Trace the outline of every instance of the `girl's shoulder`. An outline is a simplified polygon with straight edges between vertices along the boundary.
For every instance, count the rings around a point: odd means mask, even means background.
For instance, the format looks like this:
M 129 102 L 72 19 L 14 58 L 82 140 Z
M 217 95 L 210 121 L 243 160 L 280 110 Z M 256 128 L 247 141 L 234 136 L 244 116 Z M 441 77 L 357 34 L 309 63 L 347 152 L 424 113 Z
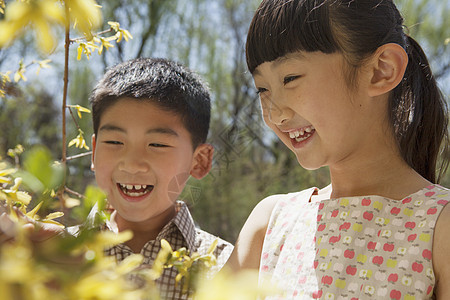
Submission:
M 442 209 L 438 217 L 435 227 L 433 241 L 433 264 L 437 282 L 436 293 L 440 299 L 449 299 L 450 295 L 450 286 L 447 284 L 450 280 L 450 257 L 448 254 L 450 251 L 450 239 L 448 238 L 450 235 L 450 205 L 447 204 L 450 202 L 450 190 L 440 186 L 436 186 L 434 190 L 436 190 L 438 199 L 437 203 L 444 207 Z
M 317 196 L 320 191 L 318 187 L 313 187 L 297 192 L 293 192 L 282 194 L 276 194 L 266 197 L 257 205 L 262 204 L 260 205 L 267 208 L 271 208 L 270 211 L 272 211 L 274 207 L 287 205 L 285 204 L 290 203 L 295 204 L 306 203 L 311 202 L 312 196 Z
M 308 201 L 311 195 L 307 195 L 314 192 L 317 188 L 312 188 L 300 192 L 283 194 L 277 194 L 269 196 L 260 201 L 254 208 L 243 226 L 236 242 L 234 250 L 227 264 L 232 270 L 247 269 L 259 269 L 260 260 L 263 244 L 269 223 L 273 218 L 274 212 L 285 203 L 291 200 L 297 200 Z

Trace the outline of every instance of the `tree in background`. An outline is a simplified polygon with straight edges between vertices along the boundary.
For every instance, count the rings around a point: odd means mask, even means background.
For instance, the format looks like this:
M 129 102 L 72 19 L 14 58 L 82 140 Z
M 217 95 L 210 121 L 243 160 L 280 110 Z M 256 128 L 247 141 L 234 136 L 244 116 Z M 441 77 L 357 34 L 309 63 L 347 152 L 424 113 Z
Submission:
M 199 72 L 209 84 L 213 96 L 212 119 L 209 141 L 216 147 L 214 165 L 210 175 L 201 181 L 190 180 L 183 196 L 192 209 L 194 217 L 203 228 L 233 242 L 251 210 L 263 197 L 275 193 L 297 191 L 312 185 L 322 187 L 329 182 L 326 170 L 306 171 L 299 167 L 294 156 L 285 148 L 265 126 L 260 115 L 259 101 L 254 89 L 252 80 L 246 69 L 244 47 L 247 29 L 259 0 L 192 0 L 188 1 L 174 0 L 105 0 L 99 1 L 106 21 L 116 20 L 133 34 L 134 39 L 126 44 L 117 44 L 102 56 L 92 55 L 88 61 L 85 57 L 71 69 L 72 87 L 69 91 L 69 98 L 83 106 L 87 105 L 87 95 L 96 79 L 110 66 L 124 60 L 142 56 L 166 57 L 180 62 Z M 445 17 L 450 15 L 450 2 L 437 0 L 397 0 L 405 16 L 405 22 L 411 35 L 420 41 L 429 57 L 434 71 L 445 93 L 449 93 L 448 86 L 450 55 L 446 41 L 450 36 L 450 19 Z M 71 168 L 70 173 L 79 190 L 83 190 L 82 186 L 94 178 L 89 170 L 90 158 L 84 158 Z M 28 50 L 26 38 L 13 52 L 26 54 Z M 0 49 L 0 69 L 6 62 L 4 51 Z M 55 97 L 56 91 L 41 85 L 49 96 Z M 450 186 L 450 173 L 441 183 Z M 21 136 L 27 135 L 19 128 L 14 130 Z M 4 149 L 16 146 L 8 143 Z M 86 137 L 92 133 L 85 130 Z M 30 100 L 35 96 L 30 94 Z M 11 95 L 9 101 L 14 99 Z

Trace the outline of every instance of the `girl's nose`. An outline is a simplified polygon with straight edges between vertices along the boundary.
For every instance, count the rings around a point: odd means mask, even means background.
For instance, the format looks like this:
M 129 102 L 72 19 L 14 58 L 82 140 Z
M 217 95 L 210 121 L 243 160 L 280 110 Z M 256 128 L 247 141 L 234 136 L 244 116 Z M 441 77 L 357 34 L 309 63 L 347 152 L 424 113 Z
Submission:
M 263 109 L 264 119 L 267 120 L 276 125 L 280 125 L 291 119 L 293 116 L 293 112 L 289 107 L 276 103 L 271 99 L 265 103 L 265 109 L 263 106 Z

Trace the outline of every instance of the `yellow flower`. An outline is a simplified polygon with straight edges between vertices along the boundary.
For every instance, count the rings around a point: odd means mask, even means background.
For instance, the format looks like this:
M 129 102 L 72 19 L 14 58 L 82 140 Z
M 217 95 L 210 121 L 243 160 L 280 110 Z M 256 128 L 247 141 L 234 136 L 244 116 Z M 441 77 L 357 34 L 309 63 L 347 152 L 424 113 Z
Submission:
M 73 139 L 69 142 L 68 147 L 70 147 L 74 145 L 78 148 L 83 149 L 81 148 L 86 148 L 84 149 L 89 150 L 89 148 L 87 145 L 83 135 L 83 131 L 81 130 L 79 130 L 79 133 L 76 138 Z
M 81 112 L 82 114 L 82 112 L 86 113 L 90 113 L 92 112 L 88 109 L 82 106 L 78 105 L 67 105 L 67 107 L 73 108 L 77 110 L 77 114 L 80 119 L 82 118 Z
M 4 14 L 5 4 L 4 0 L 0 0 L 0 13 Z
M 41 69 L 45 68 L 49 68 L 51 67 L 47 64 L 52 61 L 49 59 L 45 59 L 47 60 L 37 61 L 37 62 L 39 66 L 36 72 L 37 76 L 39 74 Z
M 138 254 L 134 254 L 129 256 L 119 263 L 115 270 L 117 274 L 125 275 L 135 270 L 142 264 L 143 260 L 144 259 L 142 255 Z
M 101 25 L 102 21 L 102 16 L 101 12 L 100 7 L 94 0 L 64 0 L 68 8 L 69 8 L 70 18 L 74 25 L 74 27 L 79 29 L 84 35 L 88 42 L 93 39 L 92 30 L 96 29 Z
M 120 24 L 117 22 L 115 22 L 109 21 L 108 24 L 116 33 L 115 37 L 117 40 L 117 42 L 119 42 L 124 38 L 126 42 L 127 41 L 133 38 L 129 31 L 125 29 L 120 28 Z
M 89 60 L 91 53 L 92 55 L 92 51 L 95 51 L 98 47 L 94 42 L 93 44 L 93 40 L 87 43 L 81 42 L 80 42 L 78 47 L 77 50 L 77 60 L 79 60 L 81 59 L 81 55 L 84 53 Z
M 51 30 L 51 24 L 64 24 L 64 15 L 61 7 L 55 0 L 31 0 L 29 1 L 17 1 L 10 3 L 6 9 L 4 20 L 0 22 L 0 32 L 3 32 L 0 36 L 0 46 L 3 46 L 10 42 L 24 32 L 27 27 L 31 27 L 35 33 L 39 47 L 46 52 L 51 52 L 55 46 L 55 40 Z
M 120 42 L 122 39 L 123 37 L 128 43 L 129 39 L 133 39 L 133 38 L 129 31 L 125 29 L 121 29 L 116 33 L 117 41 L 118 42 Z
M 6 200 L 9 204 L 10 205 L 15 202 L 18 202 L 25 206 L 28 205 L 31 200 L 31 196 L 27 193 L 22 191 L 18 191 L 19 186 L 22 182 L 22 178 L 16 178 L 14 181 L 14 186 L 13 186 L 8 189 L 3 189 L 0 193 L 0 200 Z
M 17 82 L 21 79 L 24 81 L 27 81 L 27 79 L 24 74 L 25 74 L 26 70 L 26 69 L 23 63 L 23 60 L 21 60 L 19 64 L 19 68 L 16 72 L 14 76 L 14 81 Z
M 161 249 L 158 254 L 153 266 L 153 269 L 156 273 L 157 274 L 161 275 L 165 265 L 169 256 L 173 254 L 173 251 L 169 243 L 164 239 L 162 239 L 161 242 Z
M 114 45 L 109 42 L 112 41 L 116 39 L 115 35 L 111 37 L 106 37 L 108 38 L 100 37 L 94 37 L 94 42 L 99 43 L 98 52 L 99 55 L 101 55 L 103 51 L 103 47 L 104 48 L 107 50 L 112 47 L 114 47 Z
M 10 71 L 2 73 L 0 73 L 0 97 L 4 97 L 6 94 L 6 92 L 2 89 L 6 87 L 6 83 L 11 81 L 9 77 Z
M 9 183 L 11 182 L 11 178 L 9 176 L 17 171 L 16 169 L 8 168 L 7 167 L 6 163 L 2 162 L 0 162 L 0 183 Z
M 106 246 L 110 246 L 118 244 L 123 243 L 131 239 L 133 235 L 131 231 L 127 230 L 119 233 L 110 232 L 110 231 L 101 232 L 97 237 L 97 243 L 101 245 L 102 247 Z
M 237 273 L 233 273 L 226 269 L 223 269 L 214 277 L 210 280 L 204 280 L 200 281 L 195 298 L 197 300 L 206 300 L 213 299 L 217 300 L 240 299 L 244 300 L 247 299 L 256 299 L 258 296 L 263 298 L 267 296 L 275 294 L 277 291 L 273 285 L 269 284 L 265 284 L 258 287 L 258 271 L 252 270 L 241 271 Z

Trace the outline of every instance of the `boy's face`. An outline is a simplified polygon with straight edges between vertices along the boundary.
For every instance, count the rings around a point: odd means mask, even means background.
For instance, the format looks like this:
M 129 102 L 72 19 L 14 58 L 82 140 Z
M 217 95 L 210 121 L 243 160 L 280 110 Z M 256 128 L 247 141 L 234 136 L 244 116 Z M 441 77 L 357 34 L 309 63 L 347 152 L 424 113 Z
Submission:
M 178 116 L 159 107 L 152 102 L 125 98 L 119 100 L 105 111 L 101 117 L 97 136 L 93 136 L 93 150 L 92 167 L 95 173 L 97 183 L 107 194 L 108 200 L 117 212 L 119 217 L 129 222 L 143 222 L 158 218 L 173 209 L 174 203 L 184 187 L 189 175 L 200 178 L 207 174 L 211 166 L 212 156 L 212 146 L 203 143 L 194 150 L 192 146 L 191 137 Z

